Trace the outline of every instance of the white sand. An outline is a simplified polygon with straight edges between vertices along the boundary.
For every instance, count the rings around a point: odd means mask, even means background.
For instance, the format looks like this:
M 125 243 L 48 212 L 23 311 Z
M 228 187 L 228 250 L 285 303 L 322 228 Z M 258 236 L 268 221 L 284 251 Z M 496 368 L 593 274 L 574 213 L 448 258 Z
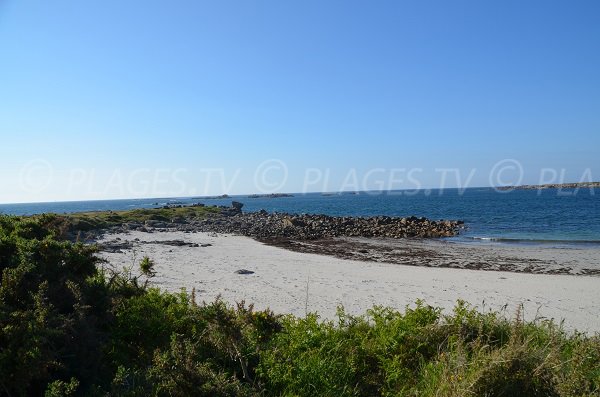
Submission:
M 132 232 L 127 234 L 105 236 L 105 240 L 115 239 L 148 241 L 163 240 L 181 240 L 200 244 L 211 243 L 211 247 L 175 247 L 159 244 L 135 243 L 135 249 L 121 253 L 101 253 L 114 266 L 120 267 L 138 262 L 145 254 L 155 260 L 157 275 L 153 280 L 158 287 L 171 291 L 196 288 L 197 300 L 212 301 L 219 295 L 230 303 L 244 300 L 260 309 L 268 307 L 277 313 L 291 313 L 302 317 L 307 311 L 318 312 L 323 318 L 334 318 L 337 305 L 343 305 L 350 314 L 361 314 L 374 305 L 383 305 L 401 309 L 419 299 L 449 311 L 458 299 L 462 299 L 482 309 L 500 310 L 506 305 L 506 314 L 512 316 L 519 304 L 523 304 L 526 319 L 543 316 L 559 321 L 564 318 L 566 328 L 590 332 L 600 332 L 600 277 L 588 276 L 524 274 L 507 272 L 423 267 L 337 259 L 329 256 L 300 253 L 265 245 L 246 237 L 200 233 L 167 232 L 155 233 Z M 233 272 L 239 269 L 247 269 L 256 273 L 249 275 L 240 275 Z

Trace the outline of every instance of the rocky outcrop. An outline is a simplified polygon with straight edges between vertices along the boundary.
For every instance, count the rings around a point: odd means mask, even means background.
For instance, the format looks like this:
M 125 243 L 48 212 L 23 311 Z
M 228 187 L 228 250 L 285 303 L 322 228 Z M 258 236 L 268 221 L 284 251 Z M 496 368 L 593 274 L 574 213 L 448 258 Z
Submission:
M 231 207 L 220 207 L 221 209 L 221 215 L 228 217 L 232 216 L 241 215 L 244 204 L 236 201 L 233 201 Z
M 242 209 L 244 205 L 245 204 L 235 201 L 233 201 L 232 204 L 232 208 L 240 213 L 241 213 Z
M 375 217 L 336 217 L 324 215 L 295 215 L 283 213 L 254 212 L 223 218 L 209 218 L 196 222 L 194 227 L 202 231 L 210 232 L 242 234 L 263 240 L 278 238 L 286 238 L 300 240 L 311 240 L 335 237 L 378 237 L 395 238 L 418 237 L 446 237 L 455 236 L 463 226 L 463 221 L 435 221 L 424 218 L 411 217 L 405 218 L 381 216 Z
M 221 212 L 202 219 L 188 219 L 181 217 L 174 219 L 170 222 L 156 221 L 147 221 L 143 224 L 132 222 L 111 228 L 108 232 L 123 232 L 129 230 L 138 230 L 148 232 L 152 232 L 156 230 L 174 230 L 188 232 L 208 232 L 244 235 L 265 241 L 281 239 L 306 240 L 314 240 L 338 237 L 368 237 L 401 238 L 417 237 L 422 238 L 450 237 L 457 235 L 464 226 L 464 222 L 447 220 L 434 221 L 426 218 L 377 216 L 373 217 L 340 217 L 323 215 L 276 213 L 270 213 L 264 210 L 250 213 L 242 213 L 243 204 L 234 201 L 231 207 L 219 207 Z

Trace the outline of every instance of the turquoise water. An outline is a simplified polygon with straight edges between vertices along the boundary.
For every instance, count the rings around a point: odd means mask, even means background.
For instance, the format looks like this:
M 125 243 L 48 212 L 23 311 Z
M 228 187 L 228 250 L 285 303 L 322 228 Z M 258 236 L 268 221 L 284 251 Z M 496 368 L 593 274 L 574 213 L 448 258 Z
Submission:
M 422 216 L 434 219 L 459 219 L 465 221 L 467 229 L 458 239 L 466 241 L 502 241 L 507 242 L 600 245 L 600 193 L 590 189 L 570 190 L 517 190 L 509 192 L 498 192 L 490 188 L 473 188 L 462 191 L 451 189 L 411 192 L 395 192 L 322 195 L 318 193 L 298 194 L 293 197 L 271 198 L 249 198 L 245 196 L 233 196 L 227 199 L 202 199 L 194 198 L 114 200 L 0 205 L 0 212 L 19 215 L 52 212 L 59 213 L 98 210 L 115 210 L 139 208 L 151 208 L 155 206 L 175 203 L 188 204 L 197 202 L 229 206 L 232 200 L 243 202 L 245 211 L 267 210 L 294 213 L 318 213 L 343 216 Z

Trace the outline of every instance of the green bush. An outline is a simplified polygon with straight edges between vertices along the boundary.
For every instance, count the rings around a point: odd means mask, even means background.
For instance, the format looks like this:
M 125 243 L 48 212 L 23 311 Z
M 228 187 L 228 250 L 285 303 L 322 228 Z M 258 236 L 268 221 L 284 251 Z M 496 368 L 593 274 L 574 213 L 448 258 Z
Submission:
M 43 393 L 47 384 L 54 380 L 91 377 L 96 376 L 99 370 L 98 363 L 99 346 L 104 338 L 103 330 L 93 324 L 102 320 L 92 308 L 92 302 L 87 299 L 87 279 L 97 273 L 93 247 L 54 240 L 52 231 L 43 228 L 37 220 L 0 217 L 0 268 L 1 274 L 0 297 L 0 393 L 22 395 Z M 99 313 L 102 318 L 107 313 Z

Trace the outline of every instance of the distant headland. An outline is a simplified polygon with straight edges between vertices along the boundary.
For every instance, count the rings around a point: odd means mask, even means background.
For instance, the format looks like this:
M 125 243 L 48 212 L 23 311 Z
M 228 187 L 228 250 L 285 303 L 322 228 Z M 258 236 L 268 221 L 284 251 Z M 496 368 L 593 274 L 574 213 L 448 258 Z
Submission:
M 569 183 L 551 184 L 529 185 L 507 186 L 498 187 L 497 189 L 502 191 L 509 190 L 528 190 L 551 189 L 565 189 L 588 188 L 600 188 L 600 182 L 578 182 L 576 183 Z

